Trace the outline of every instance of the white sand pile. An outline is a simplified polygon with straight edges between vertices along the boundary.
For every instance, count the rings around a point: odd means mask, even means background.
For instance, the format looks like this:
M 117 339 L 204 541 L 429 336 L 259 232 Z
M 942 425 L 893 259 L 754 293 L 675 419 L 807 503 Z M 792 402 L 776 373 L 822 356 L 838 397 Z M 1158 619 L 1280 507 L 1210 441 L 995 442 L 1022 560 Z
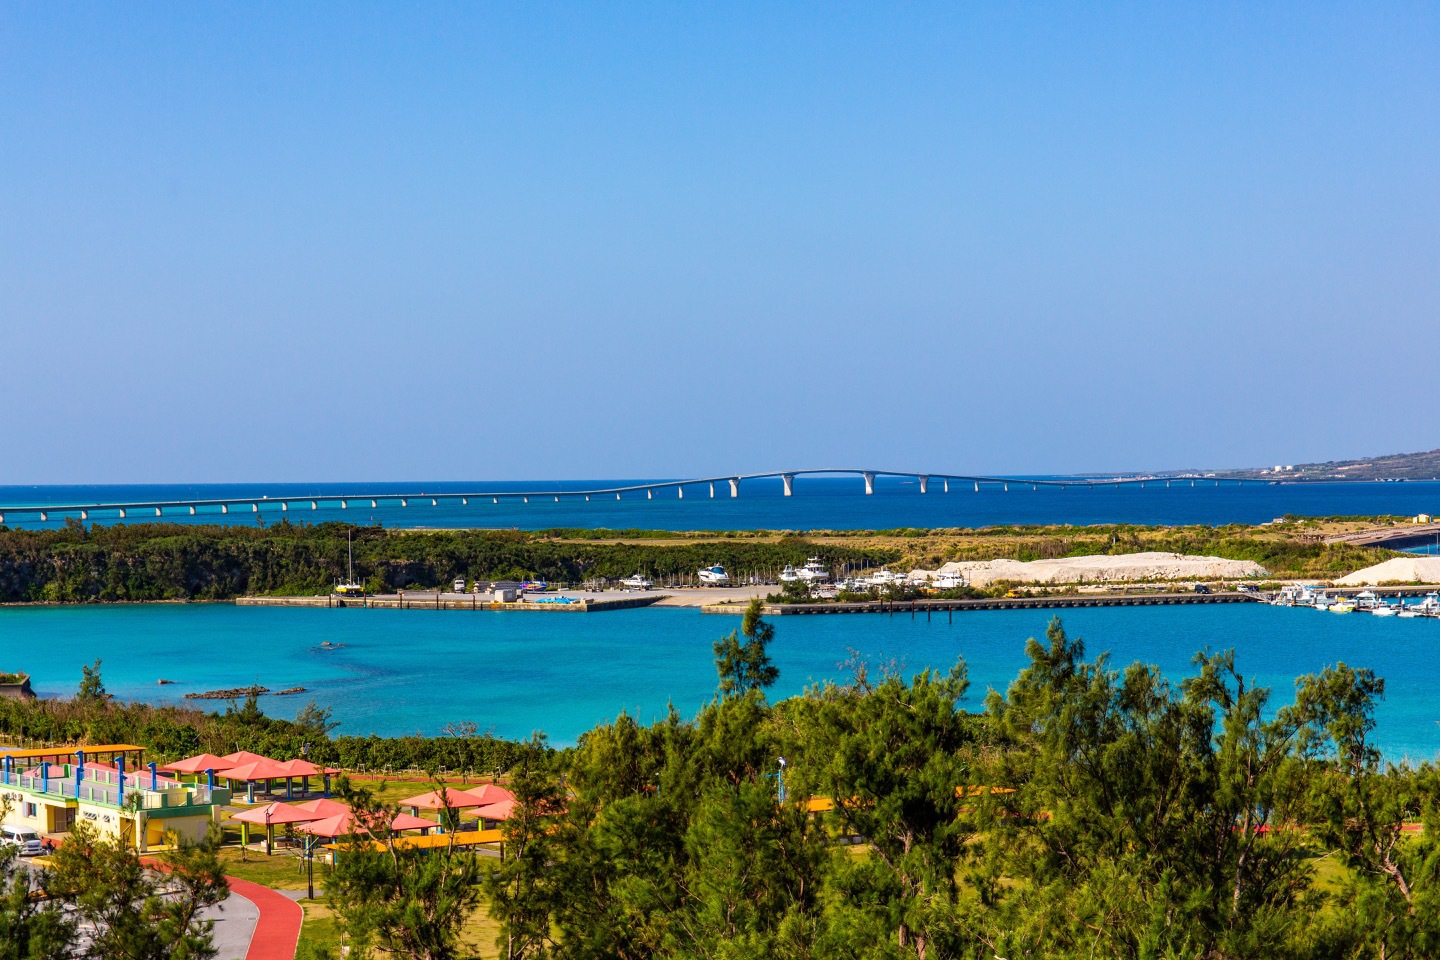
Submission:
M 1026 562 L 1004 559 L 985 561 L 965 561 L 946 563 L 939 573 L 963 573 L 974 587 L 983 587 L 1002 580 L 1021 583 L 1073 584 L 1157 580 L 1193 580 L 1238 579 L 1267 576 L 1269 572 L 1255 562 L 1161 552 L 1144 552 L 1122 555 L 1107 555 L 1041 560 Z
M 1355 572 L 1335 581 L 1336 585 L 1347 586 L 1376 585 L 1387 583 L 1412 583 L 1416 582 L 1428 584 L 1440 583 L 1440 557 L 1428 556 L 1397 557 Z

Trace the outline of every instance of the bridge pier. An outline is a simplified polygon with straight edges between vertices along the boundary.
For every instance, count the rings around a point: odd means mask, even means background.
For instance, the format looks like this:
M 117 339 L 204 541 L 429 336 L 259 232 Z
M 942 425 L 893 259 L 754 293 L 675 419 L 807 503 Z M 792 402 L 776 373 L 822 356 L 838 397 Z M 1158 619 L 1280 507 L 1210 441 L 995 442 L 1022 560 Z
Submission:
M 874 489 L 875 473 L 865 472 L 863 476 L 865 484 L 865 495 L 873 495 Z
M 732 478 L 729 480 L 730 494 L 732 498 L 738 498 L 739 488 L 739 478 Z
M 793 490 L 794 474 L 782 474 L 784 496 L 789 497 L 793 495 Z
M 922 475 L 918 477 L 920 492 L 922 494 L 928 493 L 929 476 Z

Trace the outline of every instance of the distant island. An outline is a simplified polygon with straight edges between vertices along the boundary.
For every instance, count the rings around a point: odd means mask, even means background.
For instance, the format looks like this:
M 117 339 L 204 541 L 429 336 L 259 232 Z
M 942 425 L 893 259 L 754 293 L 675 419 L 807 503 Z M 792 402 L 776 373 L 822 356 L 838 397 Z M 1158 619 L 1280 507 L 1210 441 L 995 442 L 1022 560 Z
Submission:
M 1423 452 L 1385 455 L 1368 458 L 1288 465 L 1282 464 L 1236 470 L 1214 471 L 1227 477 L 1294 480 L 1440 480 L 1440 449 Z

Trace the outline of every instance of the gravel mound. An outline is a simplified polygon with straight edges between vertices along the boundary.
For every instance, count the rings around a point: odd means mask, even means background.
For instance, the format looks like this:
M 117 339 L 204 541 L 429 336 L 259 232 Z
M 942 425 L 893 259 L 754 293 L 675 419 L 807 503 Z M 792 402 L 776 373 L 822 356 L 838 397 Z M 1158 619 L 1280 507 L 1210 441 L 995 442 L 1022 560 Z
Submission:
M 1335 581 L 1339 586 L 1377 585 L 1387 583 L 1422 583 L 1429 584 L 1440 583 L 1440 557 L 1426 556 L 1397 557 L 1352 573 Z
M 1123 555 L 1105 555 L 1041 560 L 1026 562 L 1004 559 L 985 561 L 959 561 L 945 564 L 938 573 L 963 573 L 973 586 L 984 587 L 1001 580 L 1019 583 L 1058 584 L 1102 583 L 1159 580 L 1233 580 L 1268 576 L 1268 571 L 1256 562 L 1161 552 L 1143 552 Z

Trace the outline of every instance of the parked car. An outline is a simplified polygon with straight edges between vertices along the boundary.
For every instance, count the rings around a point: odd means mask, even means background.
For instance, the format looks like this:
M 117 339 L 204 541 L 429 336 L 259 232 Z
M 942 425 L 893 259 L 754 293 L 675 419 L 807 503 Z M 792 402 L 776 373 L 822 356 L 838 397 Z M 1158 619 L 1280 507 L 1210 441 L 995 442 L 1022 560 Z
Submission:
M 1211 593 L 1210 587 L 1205 584 L 1200 584 L 1198 583 L 1194 585 L 1194 592 L 1197 594 L 1203 594 L 1207 595 Z
M 12 825 L 4 825 L 0 830 L 0 846 L 9 847 L 16 847 L 21 856 L 39 856 L 43 851 L 43 841 L 37 832 L 31 828 Z

